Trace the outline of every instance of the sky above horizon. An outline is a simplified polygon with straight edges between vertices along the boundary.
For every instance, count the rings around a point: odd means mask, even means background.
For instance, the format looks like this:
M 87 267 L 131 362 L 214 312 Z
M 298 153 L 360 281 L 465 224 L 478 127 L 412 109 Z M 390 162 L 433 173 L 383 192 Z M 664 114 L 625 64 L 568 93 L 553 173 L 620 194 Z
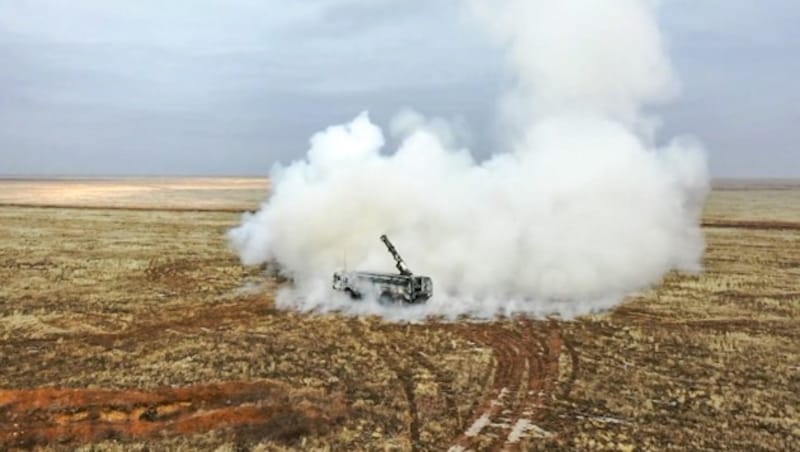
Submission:
M 329 125 L 347 122 L 363 110 L 369 110 L 374 121 L 384 126 L 401 109 L 411 107 L 426 115 L 454 119 L 470 130 L 472 151 L 481 159 L 497 148 L 497 99 L 508 83 L 502 50 L 490 44 L 456 0 L 222 0 L 109 2 L 102 0 L 0 0 L 0 175 L 266 175 L 273 164 L 303 158 L 310 136 Z M 795 0 L 663 0 L 658 18 L 683 90 L 673 103 L 649 109 L 664 120 L 659 138 L 691 133 L 708 148 L 712 177 L 800 177 L 800 27 L 800 3 Z

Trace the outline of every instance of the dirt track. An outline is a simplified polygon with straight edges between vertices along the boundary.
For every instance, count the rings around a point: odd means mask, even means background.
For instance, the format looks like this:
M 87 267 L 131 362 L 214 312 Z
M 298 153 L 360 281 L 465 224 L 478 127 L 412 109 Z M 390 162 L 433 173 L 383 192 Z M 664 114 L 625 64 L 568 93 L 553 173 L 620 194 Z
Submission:
M 450 451 L 481 450 L 498 450 L 502 448 L 515 448 L 523 438 L 547 437 L 551 434 L 535 423 L 547 407 L 547 402 L 551 397 L 559 376 L 559 362 L 563 344 L 556 324 L 519 320 L 514 327 L 482 325 L 456 326 L 468 338 L 491 348 L 495 359 L 493 380 L 487 385 L 478 407 L 471 415 L 462 434 L 455 438 Z
M 711 228 L 740 229 L 765 230 L 800 230 L 800 222 L 778 221 L 740 221 L 724 220 L 712 220 L 702 222 L 702 227 Z

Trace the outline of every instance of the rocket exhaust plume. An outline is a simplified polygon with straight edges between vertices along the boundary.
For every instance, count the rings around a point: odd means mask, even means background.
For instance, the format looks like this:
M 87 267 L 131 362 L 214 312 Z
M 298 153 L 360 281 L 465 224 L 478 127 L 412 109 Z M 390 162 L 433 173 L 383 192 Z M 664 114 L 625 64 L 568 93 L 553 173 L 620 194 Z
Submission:
M 429 120 L 414 112 L 400 113 L 391 124 L 390 134 L 400 145 L 387 150 L 385 133 L 363 113 L 347 124 L 332 126 L 312 137 L 306 159 L 272 169 L 272 194 L 257 213 L 245 215 L 241 225 L 229 232 L 229 240 L 245 264 L 276 262 L 295 280 L 295 287 L 278 295 L 277 306 L 305 310 L 336 310 L 377 313 L 387 317 L 420 318 L 430 315 L 487 317 L 517 313 L 572 316 L 614 306 L 628 293 L 649 287 L 671 269 L 698 271 L 704 246 L 699 224 L 700 209 L 709 188 L 705 154 L 696 140 L 684 137 L 656 145 L 657 120 L 642 113 L 646 105 L 668 100 L 678 89 L 656 24 L 655 0 L 503 0 L 475 0 L 465 2 L 483 29 L 505 49 L 516 84 L 501 100 L 501 114 L 508 131 L 508 148 L 479 162 L 453 138 L 458 135 L 441 120 Z M 387 232 L 415 272 L 434 278 L 434 296 L 426 305 L 409 308 L 386 307 L 371 303 L 353 303 L 331 290 L 331 274 L 346 262 L 350 270 L 393 271 L 393 262 L 376 238 Z

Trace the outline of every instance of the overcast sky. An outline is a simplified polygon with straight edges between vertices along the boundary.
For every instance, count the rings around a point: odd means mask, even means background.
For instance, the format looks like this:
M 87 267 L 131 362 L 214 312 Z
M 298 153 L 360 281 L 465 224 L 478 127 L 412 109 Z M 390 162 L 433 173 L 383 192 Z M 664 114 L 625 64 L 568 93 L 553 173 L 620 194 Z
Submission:
M 494 144 L 496 100 L 504 85 L 502 54 L 470 22 L 457 0 L 70 0 L 0 0 L 0 175 L 216 174 L 266 175 L 272 163 L 300 158 L 306 151 L 309 135 L 329 124 L 344 122 L 366 109 L 378 123 L 385 124 L 397 110 L 410 106 L 426 114 L 460 119 L 471 127 L 476 155 L 486 156 Z M 663 0 L 660 19 L 683 90 L 682 97 L 670 106 L 659 108 L 665 123 L 662 136 L 693 133 L 708 147 L 714 177 L 800 177 L 800 0 Z

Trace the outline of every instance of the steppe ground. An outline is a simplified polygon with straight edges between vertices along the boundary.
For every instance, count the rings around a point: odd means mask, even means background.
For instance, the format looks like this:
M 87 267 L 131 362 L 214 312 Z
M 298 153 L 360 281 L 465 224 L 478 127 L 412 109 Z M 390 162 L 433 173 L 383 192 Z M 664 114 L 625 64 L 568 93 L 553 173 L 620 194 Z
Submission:
M 266 268 L 243 268 L 226 246 L 224 232 L 238 222 L 241 211 L 255 209 L 269 187 L 263 179 L 129 179 L 72 181 L 0 180 L 0 449 L 169 450 L 586 450 L 800 450 L 800 184 L 795 182 L 723 183 L 710 195 L 703 221 L 708 246 L 702 275 L 669 274 L 657 288 L 631 297 L 615 310 L 567 321 L 517 318 L 484 323 L 393 324 L 376 319 L 277 311 L 273 306 L 274 289 L 284 283 Z

